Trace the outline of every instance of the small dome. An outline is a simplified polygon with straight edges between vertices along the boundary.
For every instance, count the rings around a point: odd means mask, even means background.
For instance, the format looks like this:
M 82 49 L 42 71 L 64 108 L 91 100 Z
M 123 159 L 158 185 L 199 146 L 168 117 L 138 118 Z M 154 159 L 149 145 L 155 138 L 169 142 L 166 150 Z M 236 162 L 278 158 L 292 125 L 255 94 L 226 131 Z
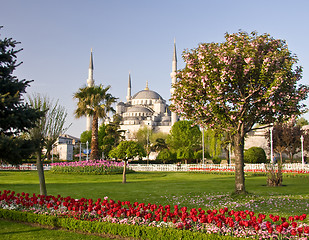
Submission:
M 133 96 L 133 99 L 158 99 L 162 100 L 162 98 L 157 92 L 150 90 L 143 90 L 141 91 L 140 91 Z
M 135 106 L 128 108 L 127 112 L 133 112 L 144 113 L 142 112 L 147 113 L 151 113 L 151 112 L 148 108 L 141 106 L 135 105 L 137 106 Z

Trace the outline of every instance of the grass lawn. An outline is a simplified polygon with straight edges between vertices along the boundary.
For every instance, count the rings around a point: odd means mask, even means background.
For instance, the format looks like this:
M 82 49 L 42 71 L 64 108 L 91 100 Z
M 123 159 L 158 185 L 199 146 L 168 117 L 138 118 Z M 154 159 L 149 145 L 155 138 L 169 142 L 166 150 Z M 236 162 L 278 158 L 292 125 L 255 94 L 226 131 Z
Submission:
M 47 171 L 45 173 L 48 194 L 53 195 L 69 196 L 77 198 L 91 198 L 95 199 L 107 196 L 112 199 L 124 201 L 128 200 L 132 202 L 136 201 L 140 202 L 162 204 L 177 204 L 190 208 L 197 207 L 201 207 L 205 209 L 210 209 L 226 206 L 231 209 L 246 210 L 246 209 L 269 214 L 279 214 L 285 216 L 296 214 L 308 213 L 309 207 L 309 177 L 297 178 L 284 178 L 282 187 L 266 187 L 266 176 L 246 176 L 246 189 L 251 194 L 244 196 L 234 196 L 231 194 L 234 189 L 234 175 L 223 175 L 196 173 L 154 172 L 131 173 L 127 175 L 127 184 L 121 184 L 122 175 L 87 175 L 53 174 Z M 17 192 L 39 193 L 38 177 L 36 171 L 26 171 L 22 172 L 12 171 L 0 171 L 0 190 L 13 190 Z
M 98 236 L 82 234 L 60 230 L 54 230 L 37 227 L 19 223 L 4 220 L 0 219 L 0 235 L 2 240 L 26 240 L 31 239 L 44 240 L 48 240 L 48 239 L 52 240 L 56 239 L 79 240 L 83 239 L 87 240 L 106 239 L 110 238 L 103 238 Z

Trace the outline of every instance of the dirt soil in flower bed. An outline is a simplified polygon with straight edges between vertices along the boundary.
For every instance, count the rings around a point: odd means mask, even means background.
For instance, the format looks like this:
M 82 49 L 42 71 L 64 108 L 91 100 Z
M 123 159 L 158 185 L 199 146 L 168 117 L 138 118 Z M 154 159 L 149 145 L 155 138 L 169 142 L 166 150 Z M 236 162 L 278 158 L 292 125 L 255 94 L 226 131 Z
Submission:
M 15 222 L 24 224 L 30 226 L 34 227 L 38 227 L 50 230 L 62 230 L 68 232 L 74 232 L 80 234 L 97 236 L 108 239 L 112 239 L 129 240 L 139 240 L 139 238 L 128 237 L 124 237 L 122 236 L 109 234 L 95 233 L 89 233 L 81 231 L 72 231 L 64 228 L 48 226 L 49 225 L 42 225 L 37 223 L 33 223 L 17 221 L 13 221 L 6 219 L 0 218 L 1 219 L 10 222 Z

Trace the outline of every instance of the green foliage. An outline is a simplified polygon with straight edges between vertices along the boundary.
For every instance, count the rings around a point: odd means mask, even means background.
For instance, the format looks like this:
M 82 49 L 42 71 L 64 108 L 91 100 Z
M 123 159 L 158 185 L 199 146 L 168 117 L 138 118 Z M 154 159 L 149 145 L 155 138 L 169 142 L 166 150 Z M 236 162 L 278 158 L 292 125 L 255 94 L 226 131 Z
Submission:
M 100 149 L 103 153 L 105 157 L 107 157 L 112 149 L 112 148 L 117 147 L 120 141 L 124 138 L 121 134 L 122 132 L 120 129 L 120 116 L 118 115 L 114 115 L 113 120 L 113 122 L 103 126 L 102 124 L 100 128 L 99 129 L 99 147 Z
M 166 141 L 170 149 L 177 151 L 177 150 L 185 147 L 193 151 L 199 150 L 201 147 L 201 133 L 197 125 L 193 126 L 193 122 L 191 121 L 177 121 L 172 127 L 169 135 L 168 136 Z
M 213 163 L 216 164 L 220 164 L 222 159 L 220 157 L 216 156 L 212 158 Z
M 244 162 L 247 163 L 266 163 L 267 161 L 266 155 L 264 149 L 259 147 L 252 147 L 247 150 L 245 150 L 244 155 Z
M 0 235 L 2 236 L 2 240 L 13 240 L 28 239 L 45 240 L 49 239 L 50 240 L 54 239 L 69 240 L 110 240 L 110 238 L 103 238 L 102 236 L 88 235 L 84 233 L 77 233 L 72 231 L 68 231 L 64 229 L 57 229 L 57 230 L 41 225 L 35 224 L 38 226 L 34 226 L 31 224 L 27 224 L 9 220 L 0 219 Z
M 302 68 L 296 65 L 298 58 L 289 50 L 285 41 L 273 38 L 267 34 L 258 35 L 256 32 L 248 33 L 241 31 L 233 34 L 226 33 L 224 43 L 201 43 L 197 48 L 185 51 L 183 57 L 186 65 L 184 69 L 180 70 L 177 75 L 178 80 L 174 87 L 174 92 L 171 98 L 172 104 L 170 109 L 185 119 L 191 120 L 196 124 L 216 130 L 226 131 L 233 141 L 236 167 L 235 192 L 240 193 L 245 193 L 245 181 L 243 167 L 244 161 L 243 156 L 245 135 L 250 131 L 256 123 L 265 124 L 286 120 L 293 116 L 298 116 L 306 111 L 303 101 L 308 98 L 309 87 L 298 83 L 302 76 Z
M 64 107 L 60 106 L 58 100 L 54 102 L 47 97 L 39 94 L 34 94 L 28 97 L 28 102 L 30 106 L 34 109 L 38 109 L 43 112 L 44 112 L 44 116 L 37 122 L 36 127 L 32 128 L 29 132 L 29 138 L 38 143 L 36 147 L 36 153 L 41 155 L 43 149 L 46 149 L 46 156 L 50 155 L 50 152 L 52 149 L 53 144 L 55 144 L 59 136 L 65 132 L 69 127 L 64 128 L 65 121 L 67 116 L 67 112 Z
M 168 147 L 164 138 L 157 138 L 151 147 L 152 150 L 156 152 L 159 152 L 165 149 L 167 149 L 167 147 Z
M 304 145 L 305 150 L 307 150 L 309 141 L 309 132 L 302 130 L 300 125 L 297 122 L 295 118 L 291 118 L 288 122 L 276 122 L 273 126 L 272 134 L 273 138 L 272 139 L 274 152 L 279 153 L 281 163 L 283 159 L 282 156 L 283 153 L 287 153 L 289 156 L 292 163 L 293 161 L 293 156 L 301 150 L 301 143 L 300 136 L 303 135 L 305 140 Z M 266 135 L 269 145 L 271 140 L 270 137 L 270 130 L 268 130 Z
M 91 144 L 91 138 L 92 132 L 91 130 L 87 131 L 87 130 L 83 132 L 82 132 L 80 136 L 80 140 L 82 143 L 86 143 L 88 141 L 89 144 Z
M 10 38 L 0 38 L 0 161 L 1 161 L 13 164 L 19 164 L 23 158 L 27 158 L 34 149 L 33 142 L 25 139 L 20 135 L 36 125 L 36 121 L 44 114 L 37 109 L 33 109 L 26 104 L 23 99 L 23 94 L 26 93 L 26 89 L 32 81 L 26 80 L 19 80 L 12 74 L 21 63 L 17 63 L 17 59 L 16 55 L 23 49 L 16 50 L 15 48 L 20 43 Z
M 118 146 L 110 151 L 109 156 L 109 157 L 119 159 L 126 161 L 130 159 L 132 159 L 136 157 L 145 157 L 146 155 L 144 148 L 138 143 L 134 141 L 122 141 Z
M 188 147 L 183 147 L 185 148 L 181 148 L 177 150 L 177 159 L 182 160 L 193 160 L 194 158 L 194 154 L 193 150 Z
M 173 152 L 172 152 L 168 149 L 164 149 L 160 151 L 156 159 L 158 160 L 162 160 L 163 163 L 167 163 L 176 159 L 177 159 L 177 155 Z
M 21 164 L 23 160 L 27 158 L 35 151 L 35 147 L 34 142 L 30 140 L 24 139 L 22 137 L 8 136 L 4 134 L 0 134 L 0 164 L 2 161 L 4 162 L 12 164 Z
M 123 138 L 119 129 L 120 127 L 120 119 L 118 115 L 114 115 L 113 120 L 114 121 L 106 125 L 103 123 L 99 126 L 98 133 L 98 145 L 99 155 L 103 154 L 105 158 L 108 157 L 109 153 L 112 148 L 116 147 Z M 82 143 L 86 143 L 88 141 L 90 147 L 91 145 L 92 132 L 90 129 L 89 131 L 85 131 L 81 134 L 80 138 Z
M 199 150 L 199 151 L 194 152 L 194 159 L 198 160 L 202 160 L 203 154 L 203 150 Z M 210 159 L 210 155 L 206 150 L 204 153 L 204 158 Z
M 91 152 L 90 159 L 94 160 L 99 158 L 98 135 L 98 118 L 106 119 L 108 112 L 113 112 L 115 111 L 112 106 L 116 101 L 117 98 L 113 97 L 108 91 L 110 89 L 110 85 L 104 88 L 102 84 L 98 86 L 86 87 L 81 88 L 74 94 L 74 98 L 78 100 L 77 107 L 75 111 L 75 115 L 78 119 L 83 116 L 92 116 L 92 133 L 91 148 Z
M 309 125 L 309 124 L 308 120 L 303 117 L 302 117 L 298 119 L 297 118 L 297 123 L 295 123 L 301 127 L 308 125 Z
M 43 165 L 43 161 L 46 156 L 50 156 L 50 152 L 54 143 L 56 142 L 60 134 L 61 134 L 67 129 L 64 129 L 65 120 L 67 115 L 66 110 L 62 106 L 58 105 L 58 100 L 54 103 L 47 98 L 37 94 L 28 98 L 29 105 L 34 109 L 38 109 L 43 112 L 44 112 L 44 116 L 37 121 L 36 126 L 29 131 L 28 137 L 36 143 L 35 148 L 35 152 L 37 159 L 36 164 L 39 177 L 40 185 L 40 191 L 42 195 L 47 195 L 44 173 Z M 46 150 L 46 155 L 42 158 L 43 151 L 44 147 Z
M 11 210 L 0 209 L 0 218 L 16 221 L 35 223 L 52 227 L 58 227 L 74 231 L 81 231 L 87 233 L 102 233 L 122 236 L 123 237 L 132 237 L 142 239 L 163 239 L 161 240 L 178 239 L 213 240 L 227 239 L 225 240 L 233 239 L 237 239 L 229 236 L 222 236 L 214 234 L 208 234 L 196 232 L 192 232 L 188 230 L 179 230 L 171 228 L 167 228 L 151 227 L 135 225 L 119 224 L 107 222 L 91 221 L 87 221 L 79 220 L 72 218 L 63 218 L 55 216 L 43 215 L 36 214 L 29 212 L 22 212 Z
M 77 174 L 96 175 L 105 175 L 118 174 L 122 173 L 123 169 L 123 167 L 110 167 L 108 168 L 104 166 L 92 166 L 80 167 L 64 166 L 66 167 L 60 166 L 53 166 L 50 172 L 54 173 Z M 127 172 L 134 172 L 131 170 L 127 169 Z
M 204 136 L 205 148 L 211 157 L 217 157 L 221 155 L 223 146 L 224 146 L 223 134 L 213 130 L 214 129 L 208 129 L 204 131 Z

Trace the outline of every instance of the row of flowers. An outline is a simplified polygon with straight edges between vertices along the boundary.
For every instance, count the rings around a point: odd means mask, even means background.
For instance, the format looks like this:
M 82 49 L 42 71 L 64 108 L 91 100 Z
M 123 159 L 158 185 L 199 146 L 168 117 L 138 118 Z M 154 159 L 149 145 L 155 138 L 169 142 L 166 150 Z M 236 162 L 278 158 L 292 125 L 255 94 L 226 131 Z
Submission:
M 104 221 L 122 224 L 129 224 L 144 225 L 156 227 L 169 227 L 204 232 L 209 234 L 213 233 L 238 237 L 247 237 L 263 239 L 308 239 L 309 235 L 309 226 L 303 221 L 307 218 L 306 214 L 291 216 L 287 218 L 271 215 L 267 216 L 263 214 L 247 210 L 243 211 L 236 211 L 226 208 L 205 210 L 201 208 L 195 208 L 189 209 L 185 206 L 181 207 L 177 205 L 173 206 L 168 205 L 164 206 L 160 205 L 125 201 L 115 201 L 106 197 L 95 200 L 82 198 L 80 199 L 75 199 L 71 197 L 53 196 L 46 196 L 33 194 L 32 196 L 27 193 L 16 193 L 13 191 L 5 190 L 0 192 L 0 208 L 23 211 L 29 211 L 40 214 L 54 215 L 58 217 L 72 217 L 76 219 L 95 221 Z
M 214 167 L 210 168 L 196 167 L 192 167 L 188 169 L 191 171 L 195 171 L 212 172 L 235 172 L 235 169 L 231 168 L 216 168 Z M 284 169 L 280 171 L 283 173 L 288 173 L 305 174 L 309 174 L 309 170 L 284 170 Z M 265 169 L 244 169 L 245 172 L 260 173 L 265 173 L 268 171 Z
M 79 173 L 98 174 L 105 174 L 103 175 L 110 174 L 121 173 L 123 169 L 123 162 L 110 161 L 104 160 L 90 160 L 88 161 L 84 161 L 66 162 L 52 163 L 51 166 L 51 171 L 57 173 Z

